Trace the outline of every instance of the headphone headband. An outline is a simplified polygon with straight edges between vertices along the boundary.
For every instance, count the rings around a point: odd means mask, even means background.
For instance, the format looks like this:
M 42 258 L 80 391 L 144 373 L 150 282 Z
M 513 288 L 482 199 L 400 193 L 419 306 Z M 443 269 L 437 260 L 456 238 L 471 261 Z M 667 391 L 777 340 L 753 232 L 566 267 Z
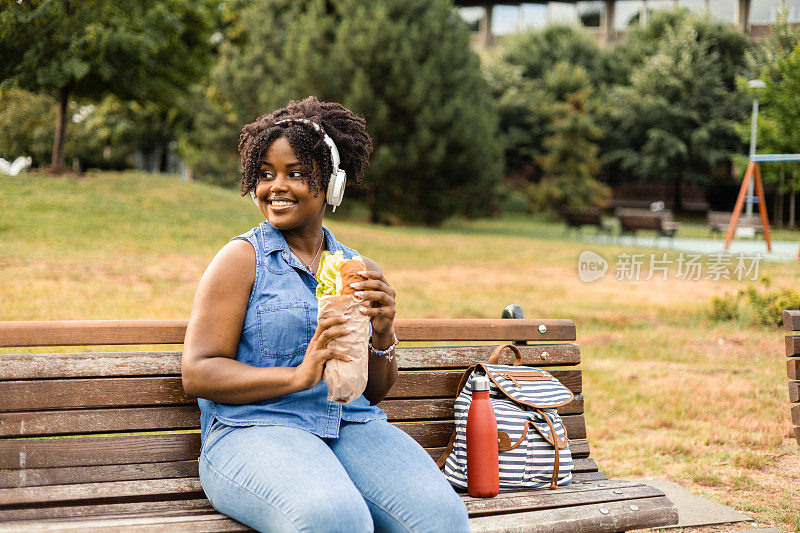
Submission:
M 332 171 L 329 181 L 326 196 L 327 203 L 332 206 L 332 211 L 335 211 L 336 207 L 340 205 L 343 197 L 346 175 L 345 171 L 339 168 L 340 162 L 340 157 L 338 149 L 332 139 L 324 130 L 320 125 L 310 120 L 302 118 L 291 118 L 277 121 L 274 125 L 290 122 L 303 123 L 311 125 L 315 130 L 323 135 L 323 140 L 328 147 L 331 155 Z M 258 207 L 258 203 L 254 191 L 251 191 L 251 196 Z

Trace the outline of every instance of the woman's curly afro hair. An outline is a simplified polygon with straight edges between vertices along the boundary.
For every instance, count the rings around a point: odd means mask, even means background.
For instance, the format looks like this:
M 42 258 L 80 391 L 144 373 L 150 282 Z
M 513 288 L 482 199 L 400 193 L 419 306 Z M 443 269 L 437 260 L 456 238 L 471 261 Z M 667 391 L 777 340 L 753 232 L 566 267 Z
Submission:
M 318 101 L 316 97 L 310 96 L 302 100 L 291 101 L 288 106 L 262 116 L 243 127 L 238 148 L 241 158 L 241 190 L 243 196 L 255 190 L 261 171 L 261 165 L 268 149 L 277 138 L 285 137 L 308 173 L 308 187 L 315 195 L 327 189 L 332 170 L 330 150 L 323 140 L 324 136 L 309 124 L 300 122 L 284 122 L 276 125 L 278 121 L 290 119 L 305 119 L 320 125 L 337 146 L 340 158 L 340 168 L 345 171 L 349 182 L 360 182 L 372 151 L 372 142 L 367 132 L 365 119 L 337 103 Z

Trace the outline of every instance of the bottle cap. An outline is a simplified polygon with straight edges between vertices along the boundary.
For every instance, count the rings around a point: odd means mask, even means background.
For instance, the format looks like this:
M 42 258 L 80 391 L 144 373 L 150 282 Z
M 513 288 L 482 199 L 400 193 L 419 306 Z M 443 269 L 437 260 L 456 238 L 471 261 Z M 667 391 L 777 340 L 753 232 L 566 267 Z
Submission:
M 489 381 L 488 377 L 484 376 L 475 376 L 472 380 L 472 391 L 489 391 Z

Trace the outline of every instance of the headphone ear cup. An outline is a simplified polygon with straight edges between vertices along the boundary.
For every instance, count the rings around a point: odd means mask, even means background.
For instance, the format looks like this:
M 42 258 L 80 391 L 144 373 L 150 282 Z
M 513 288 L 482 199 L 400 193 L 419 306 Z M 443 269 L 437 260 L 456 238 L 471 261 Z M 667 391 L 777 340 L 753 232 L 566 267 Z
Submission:
M 340 168 L 331 179 L 328 186 L 326 197 L 327 203 L 333 207 L 334 212 L 335 208 L 341 204 L 343 197 L 346 181 L 346 172 Z

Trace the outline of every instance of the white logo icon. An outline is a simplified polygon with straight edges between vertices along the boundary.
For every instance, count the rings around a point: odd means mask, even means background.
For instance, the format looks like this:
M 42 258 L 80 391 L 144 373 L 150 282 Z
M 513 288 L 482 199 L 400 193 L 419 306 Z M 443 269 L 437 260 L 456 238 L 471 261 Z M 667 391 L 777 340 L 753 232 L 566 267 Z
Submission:
M 579 277 L 582 282 L 589 283 L 604 278 L 608 268 L 608 262 L 601 256 L 595 252 L 586 250 L 581 253 L 578 260 L 578 271 Z

